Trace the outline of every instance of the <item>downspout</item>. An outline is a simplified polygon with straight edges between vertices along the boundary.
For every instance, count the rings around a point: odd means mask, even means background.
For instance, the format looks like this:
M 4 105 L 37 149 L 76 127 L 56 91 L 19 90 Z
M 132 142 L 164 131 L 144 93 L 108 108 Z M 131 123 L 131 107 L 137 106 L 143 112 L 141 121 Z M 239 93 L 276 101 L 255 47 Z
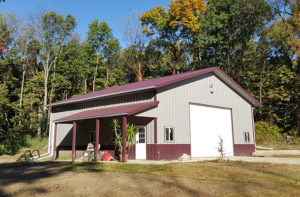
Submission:
M 51 144 L 51 139 L 52 139 L 54 134 L 53 129 L 52 116 L 52 112 L 50 115 L 50 127 L 49 131 L 48 146 L 48 152 L 41 155 L 39 156 L 41 157 L 37 158 L 38 156 L 33 157 L 38 160 L 36 161 L 39 161 L 47 158 L 52 157 L 53 153 L 53 148 L 51 149 L 50 147 L 53 147 L 53 143 L 54 143 L 53 139 Z M 51 145 L 52 143 L 52 146 Z M 44 156 L 46 157 L 43 157 Z

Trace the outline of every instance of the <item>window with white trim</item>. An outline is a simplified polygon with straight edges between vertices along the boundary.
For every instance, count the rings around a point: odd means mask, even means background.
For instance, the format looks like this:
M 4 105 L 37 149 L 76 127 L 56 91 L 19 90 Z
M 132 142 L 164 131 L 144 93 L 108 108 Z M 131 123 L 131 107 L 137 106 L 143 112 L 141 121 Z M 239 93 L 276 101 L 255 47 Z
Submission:
M 165 142 L 174 142 L 174 127 L 165 127 Z
M 250 141 L 250 133 L 248 131 L 244 131 L 244 141 L 247 143 L 251 142 Z

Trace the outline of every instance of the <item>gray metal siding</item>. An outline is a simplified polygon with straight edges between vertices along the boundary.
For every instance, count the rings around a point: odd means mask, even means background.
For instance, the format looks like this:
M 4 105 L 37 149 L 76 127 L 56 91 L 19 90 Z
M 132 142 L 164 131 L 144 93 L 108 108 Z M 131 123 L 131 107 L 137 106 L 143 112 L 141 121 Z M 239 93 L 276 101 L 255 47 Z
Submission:
M 175 144 L 190 144 L 190 133 L 189 102 L 208 105 L 232 108 L 234 136 L 234 144 L 244 144 L 243 131 L 249 131 L 251 136 L 251 143 L 253 143 L 252 122 L 251 113 L 251 105 L 225 84 L 213 74 L 207 74 L 161 88 L 157 92 L 157 100 L 160 102 L 157 108 L 138 114 L 141 116 L 157 117 L 157 136 L 158 144 L 164 144 L 164 126 L 175 126 Z M 212 88 L 209 87 L 213 84 Z
M 154 120 L 153 120 L 149 123 L 148 123 L 146 128 L 147 130 L 147 144 L 154 144 Z
M 190 144 L 190 131 L 189 104 L 190 102 L 207 105 L 217 106 L 221 107 L 232 108 L 234 139 L 234 144 L 245 144 L 243 133 L 245 131 L 249 131 L 251 136 L 251 143 L 253 144 L 253 137 L 252 119 L 251 115 L 252 111 L 252 106 L 224 83 L 217 77 L 210 73 L 161 88 L 157 90 L 157 99 L 160 103 L 157 107 L 141 113 L 136 116 L 145 117 L 157 117 L 157 144 L 165 144 L 164 139 L 164 126 L 173 126 L 175 129 L 175 144 Z M 142 93 L 123 96 L 112 99 L 104 99 L 96 101 L 92 101 L 80 104 L 76 104 L 58 108 L 55 109 L 52 114 L 52 120 L 54 120 L 86 110 L 95 109 L 99 109 L 104 107 L 117 106 L 126 104 L 130 104 L 153 101 L 153 92 L 148 92 L 146 93 Z M 58 126 L 57 144 L 59 145 L 63 138 L 67 136 L 73 125 L 62 124 Z M 147 144 L 154 144 L 154 122 L 153 120 L 147 124 Z M 71 143 L 71 138 L 65 142 Z M 209 86 L 213 84 L 212 88 Z M 51 132 L 53 129 L 49 128 Z M 100 142 L 101 140 L 101 133 L 100 135 Z
M 50 129 L 50 136 L 53 136 L 54 129 L 54 125 L 53 121 L 58 119 L 87 110 L 99 109 L 108 107 L 124 105 L 129 104 L 133 104 L 154 101 L 153 95 L 153 91 L 149 91 L 147 92 L 141 92 L 143 93 L 125 95 L 117 97 L 102 99 L 81 103 L 71 104 L 63 106 L 53 107 L 53 110 L 51 114 Z M 56 141 L 57 146 L 68 146 L 72 144 L 72 136 L 70 130 L 74 127 L 70 124 L 58 124 L 57 136 Z M 53 140 L 50 140 L 50 145 L 51 150 L 53 145 Z M 80 127 L 79 125 L 78 132 L 80 132 Z M 101 137 L 100 140 L 101 142 Z

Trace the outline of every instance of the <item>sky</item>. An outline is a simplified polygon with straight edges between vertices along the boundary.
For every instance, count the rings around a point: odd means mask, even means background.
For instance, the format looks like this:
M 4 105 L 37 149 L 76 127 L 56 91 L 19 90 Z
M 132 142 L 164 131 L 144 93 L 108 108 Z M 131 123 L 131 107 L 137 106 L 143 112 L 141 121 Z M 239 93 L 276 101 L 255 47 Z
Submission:
M 119 40 L 123 48 L 127 46 L 127 43 L 123 40 L 122 25 L 122 16 L 132 13 L 129 9 L 144 12 L 160 4 L 162 6 L 167 9 L 168 7 L 168 3 L 172 0 L 7 0 L 3 3 L 0 3 L 0 9 L 2 13 L 12 12 L 22 19 L 26 20 L 30 14 L 38 13 L 38 10 L 51 11 L 53 10 L 60 14 L 66 15 L 69 14 L 73 15 L 76 19 L 77 25 L 75 32 L 80 34 L 83 39 L 85 38 L 88 30 L 88 26 L 93 20 L 97 19 L 106 21 L 113 31 L 114 37 Z

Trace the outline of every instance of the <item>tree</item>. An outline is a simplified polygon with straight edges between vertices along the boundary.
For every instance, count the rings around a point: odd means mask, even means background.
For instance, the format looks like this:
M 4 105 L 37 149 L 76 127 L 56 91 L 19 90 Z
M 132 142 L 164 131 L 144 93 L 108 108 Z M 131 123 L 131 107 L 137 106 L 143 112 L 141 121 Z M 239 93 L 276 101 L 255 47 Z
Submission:
M 131 58 L 128 59 L 128 64 L 132 66 L 132 69 L 136 75 L 138 81 L 142 81 L 143 79 L 143 74 L 142 63 L 144 55 L 144 51 L 148 38 L 144 32 L 143 31 L 143 27 L 139 19 L 140 13 L 138 12 L 133 15 L 125 16 L 124 18 L 123 31 L 125 39 L 129 44 L 128 50 L 129 49 L 131 54 L 132 54 Z
M 157 40 L 156 43 L 160 45 L 166 51 L 171 55 L 171 59 L 169 64 L 172 69 L 173 74 L 180 70 L 180 61 L 185 51 L 185 44 L 181 38 L 181 33 L 178 25 L 170 22 L 172 22 L 170 14 L 161 6 L 159 5 L 146 12 L 140 16 L 142 23 L 145 27 L 144 32 L 149 36 L 153 36 Z
M 24 24 L 20 24 L 18 31 L 17 41 L 16 42 L 21 54 L 20 55 L 22 59 L 22 79 L 21 86 L 20 97 L 19 108 L 22 108 L 23 100 L 24 85 L 25 81 L 25 76 L 27 68 L 30 67 L 30 53 L 29 51 L 31 46 L 30 45 L 30 44 L 33 40 L 33 32 L 34 30 L 26 24 L 22 23 Z
M 219 0 L 210 0 L 207 4 L 207 10 L 203 24 L 203 32 L 202 41 L 204 52 L 202 56 L 204 67 L 208 67 L 211 65 L 217 65 L 236 80 L 240 83 L 240 74 L 242 73 L 243 67 L 242 61 L 244 53 L 247 48 L 247 43 L 258 35 L 260 31 L 272 17 L 271 8 L 264 0 L 248 0 L 250 1 L 236 0 L 225 1 Z
M 76 25 L 75 18 L 70 15 L 65 16 L 57 14 L 53 11 L 50 12 L 45 13 L 36 24 L 37 24 L 36 29 L 36 33 L 37 39 L 41 46 L 41 51 L 39 55 L 43 68 L 44 80 L 44 84 L 43 121 L 42 135 L 45 135 L 47 123 L 46 121 L 47 113 L 47 108 L 46 106 L 48 102 L 48 82 L 50 73 L 54 67 L 55 70 L 58 58 L 61 54 L 62 47 L 66 42 L 71 35 L 73 30 Z
M 300 60 L 300 40 L 299 36 L 300 28 L 300 19 L 299 21 L 300 15 L 299 10 L 300 2 L 295 0 L 268 0 L 268 2 L 272 8 L 274 14 L 280 22 L 282 29 L 287 30 L 290 38 L 286 44 L 291 46 L 296 53 L 290 53 L 297 57 L 293 59 L 294 67 L 293 69 L 296 74 L 295 81 L 293 88 L 295 90 L 300 90 L 300 68 L 299 64 Z M 293 113 L 294 124 L 293 124 L 299 135 L 300 135 L 300 98 L 299 91 L 295 91 L 291 100 L 291 101 L 295 107 L 292 109 Z
M 92 48 L 96 53 L 96 59 L 97 57 L 93 83 L 93 91 L 94 93 L 95 89 L 96 78 L 98 74 L 98 70 L 100 54 L 102 59 L 106 61 L 115 53 L 120 49 L 118 40 L 114 39 L 112 34 L 112 30 L 104 20 L 100 24 L 98 20 L 94 20 L 89 26 L 88 36 L 88 40 L 87 41 Z M 109 81 L 109 75 L 110 69 L 108 65 L 102 65 L 105 67 L 106 73 L 106 77 L 105 87 L 108 87 Z
M 79 38 L 73 36 L 69 42 L 62 49 L 62 53 L 58 60 L 56 72 L 55 82 L 52 74 L 51 79 L 51 83 L 55 88 L 55 95 L 54 99 L 59 100 L 66 99 L 76 95 L 84 93 L 84 82 L 86 78 L 90 71 L 89 65 L 86 61 L 85 50 L 85 45 L 80 43 Z
M 201 36 L 203 25 L 204 16 L 206 12 L 207 8 L 206 3 L 202 0 L 172 0 L 169 4 L 170 7 L 169 10 L 171 17 L 171 21 L 170 26 L 179 26 L 180 28 L 182 38 L 185 40 L 190 56 L 191 61 L 191 65 L 195 67 L 199 66 L 202 62 L 201 61 L 202 51 L 203 46 L 201 43 Z

